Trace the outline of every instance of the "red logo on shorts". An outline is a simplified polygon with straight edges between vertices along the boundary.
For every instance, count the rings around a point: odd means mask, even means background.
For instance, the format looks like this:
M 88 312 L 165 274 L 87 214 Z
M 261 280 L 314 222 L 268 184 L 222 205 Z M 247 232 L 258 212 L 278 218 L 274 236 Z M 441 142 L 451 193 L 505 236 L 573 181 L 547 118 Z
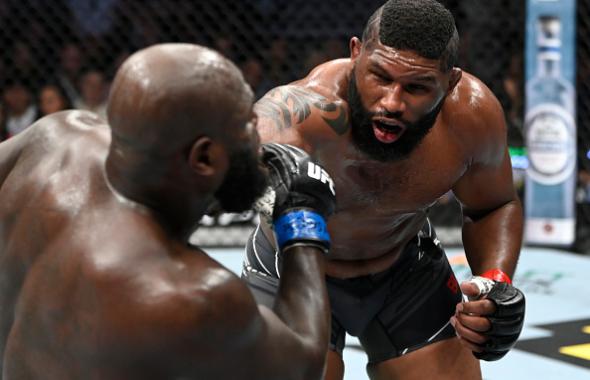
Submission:
M 455 294 L 458 292 L 459 288 L 458 282 L 453 272 L 448 279 L 446 284 L 449 289 Z

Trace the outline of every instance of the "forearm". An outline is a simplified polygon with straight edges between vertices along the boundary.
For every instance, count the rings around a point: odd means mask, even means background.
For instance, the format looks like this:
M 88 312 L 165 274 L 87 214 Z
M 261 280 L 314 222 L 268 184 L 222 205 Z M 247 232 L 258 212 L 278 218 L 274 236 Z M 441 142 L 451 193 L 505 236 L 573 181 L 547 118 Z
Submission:
M 522 209 L 519 201 L 516 199 L 478 218 L 465 217 L 463 232 L 465 251 L 472 271 L 475 276 L 461 284 L 461 291 L 468 299 L 459 305 L 456 313 L 451 322 L 461 339 L 462 344 L 471 349 L 478 359 L 492 361 L 501 359 L 515 344 L 523 328 L 525 309 L 525 298 L 523 293 L 511 284 L 521 247 L 523 224 Z
M 314 246 L 292 246 L 283 251 L 283 267 L 280 286 L 273 310 L 284 322 L 288 326 L 307 343 L 315 347 L 323 347 L 327 349 L 329 333 L 329 305 L 326 291 L 323 252 Z
M 335 205 L 335 193 L 332 180 L 327 172 L 316 163 L 312 162 L 308 154 L 299 148 L 290 145 L 269 143 L 262 146 L 263 154 L 262 159 L 269 169 L 269 189 L 256 207 L 264 215 L 272 219 L 274 237 L 283 257 L 280 284 L 273 308 L 274 317 L 280 319 L 281 330 L 281 346 L 289 348 L 283 353 L 277 353 L 277 364 L 284 368 L 284 362 L 299 361 L 298 368 L 301 373 L 291 371 L 293 378 L 312 379 L 321 378 L 328 347 L 330 314 L 325 282 L 324 261 L 324 252 L 330 248 L 330 239 L 325 219 L 334 213 Z M 322 174 L 320 177 L 311 176 L 308 170 L 319 168 Z M 272 211 L 268 210 L 268 205 L 272 205 Z
M 523 224 L 522 208 L 519 200 L 516 198 L 511 201 L 479 218 L 464 216 L 463 227 L 463 242 L 467 258 L 473 274 L 477 275 L 491 269 L 500 269 L 510 277 L 514 274 L 522 242 Z

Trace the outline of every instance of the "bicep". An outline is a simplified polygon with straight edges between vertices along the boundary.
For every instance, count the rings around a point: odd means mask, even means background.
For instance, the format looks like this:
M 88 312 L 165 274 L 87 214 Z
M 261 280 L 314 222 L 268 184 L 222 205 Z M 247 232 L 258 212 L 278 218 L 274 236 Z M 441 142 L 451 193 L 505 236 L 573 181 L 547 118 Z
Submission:
M 500 161 L 497 163 L 478 163 L 472 164 L 464 175 L 455 185 L 453 189 L 454 194 L 460 202 L 466 214 L 478 214 L 493 210 L 515 199 L 516 195 L 512 178 L 512 171 L 509 154 L 507 148 L 504 148 Z
M 516 195 L 513 182 L 511 160 L 508 152 L 504 114 L 500 105 L 491 94 L 487 106 L 478 113 L 480 122 L 479 134 L 470 140 L 480 142 L 474 146 L 471 163 L 463 176 L 455 185 L 453 190 L 467 214 L 484 212 L 495 209 L 515 199 Z

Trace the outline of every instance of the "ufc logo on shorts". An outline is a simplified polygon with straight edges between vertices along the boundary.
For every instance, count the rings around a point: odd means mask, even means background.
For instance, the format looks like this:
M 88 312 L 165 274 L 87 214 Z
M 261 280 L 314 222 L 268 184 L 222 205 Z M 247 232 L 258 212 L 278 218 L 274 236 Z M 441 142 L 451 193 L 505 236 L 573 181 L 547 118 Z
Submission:
M 446 284 L 449 289 L 450 290 L 455 294 L 458 292 L 459 288 L 458 282 L 456 278 L 452 272 L 448 279 Z
M 334 196 L 335 194 L 334 184 L 333 181 L 327 172 L 319 166 L 311 162 L 308 162 L 308 176 L 317 180 L 319 180 L 323 183 L 328 183 L 331 191 Z

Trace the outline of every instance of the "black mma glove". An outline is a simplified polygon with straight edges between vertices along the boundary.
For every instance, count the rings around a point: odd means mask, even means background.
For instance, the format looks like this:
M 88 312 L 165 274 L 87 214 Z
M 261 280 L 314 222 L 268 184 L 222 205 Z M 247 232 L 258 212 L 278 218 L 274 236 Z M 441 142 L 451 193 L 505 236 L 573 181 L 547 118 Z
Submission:
M 522 330 L 524 321 L 525 309 L 525 298 L 523 293 L 508 282 L 501 282 L 485 277 L 475 276 L 472 280 L 480 289 L 480 298 L 490 299 L 496 306 L 496 311 L 487 317 L 491 324 L 491 328 L 483 334 L 488 337 L 488 341 L 482 344 L 483 352 L 473 352 L 477 358 L 488 361 L 494 361 L 503 357 L 515 344 Z M 502 273 L 506 278 L 510 281 L 508 277 Z
M 263 163 L 268 167 L 270 188 L 262 199 L 255 204 L 255 208 L 263 214 L 271 217 L 273 226 L 279 247 L 282 250 L 289 246 L 301 244 L 318 246 L 325 251 L 329 248 L 330 240 L 325 219 L 335 211 L 335 193 L 333 181 L 324 169 L 312 161 L 307 153 L 301 149 L 291 145 L 270 143 L 262 145 L 263 155 Z

